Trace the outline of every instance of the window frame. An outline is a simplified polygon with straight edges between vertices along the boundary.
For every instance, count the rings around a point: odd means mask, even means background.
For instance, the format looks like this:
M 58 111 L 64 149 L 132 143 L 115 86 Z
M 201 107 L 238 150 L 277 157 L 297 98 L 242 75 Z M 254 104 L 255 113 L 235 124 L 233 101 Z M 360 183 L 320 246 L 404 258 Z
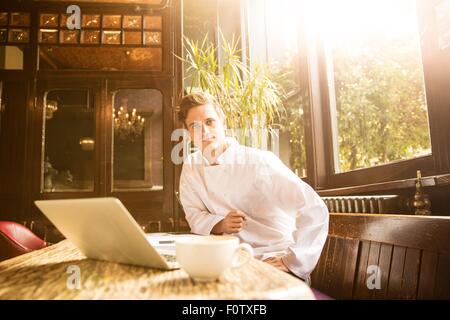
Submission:
M 438 62 L 444 63 L 450 53 L 448 49 L 440 53 L 437 43 L 437 37 L 436 24 L 434 18 L 434 8 L 441 0 L 429 1 L 417 0 L 417 11 L 421 41 L 421 50 L 429 123 L 432 154 L 411 159 L 396 161 L 371 167 L 358 169 L 346 172 L 336 172 L 334 154 L 329 81 L 327 71 L 326 54 L 323 39 L 311 44 L 308 54 L 308 72 L 311 106 L 311 131 L 308 137 L 313 140 L 307 144 L 308 153 L 314 162 L 308 161 L 307 165 L 314 174 L 311 185 L 318 190 L 326 190 L 361 186 L 365 186 L 415 178 L 418 170 L 422 171 L 422 176 L 431 176 L 449 173 L 450 145 L 447 138 L 450 132 L 447 124 L 450 120 L 450 115 L 445 113 L 445 101 L 449 101 L 450 97 L 443 84 L 450 82 L 450 76 L 443 73 L 440 67 L 435 67 Z M 380 185 L 380 191 L 384 187 Z

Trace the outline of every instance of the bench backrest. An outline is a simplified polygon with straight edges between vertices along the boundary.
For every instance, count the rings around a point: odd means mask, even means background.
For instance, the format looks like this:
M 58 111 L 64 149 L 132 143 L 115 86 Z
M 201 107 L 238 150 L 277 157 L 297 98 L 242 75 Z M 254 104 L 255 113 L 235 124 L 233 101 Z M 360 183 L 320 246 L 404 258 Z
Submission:
M 429 217 L 397 215 L 330 213 L 330 228 L 329 235 L 318 264 L 312 275 L 312 286 L 317 289 L 337 299 L 450 299 L 450 217 Z M 377 276 L 377 270 L 381 271 Z

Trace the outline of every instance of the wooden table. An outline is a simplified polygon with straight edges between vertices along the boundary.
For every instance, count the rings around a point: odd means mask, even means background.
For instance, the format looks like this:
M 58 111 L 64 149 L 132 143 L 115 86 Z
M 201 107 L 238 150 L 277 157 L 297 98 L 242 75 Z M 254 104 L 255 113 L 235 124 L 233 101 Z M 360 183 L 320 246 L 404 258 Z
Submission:
M 253 259 L 242 268 L 227 271 L 220 280 L 209 283 L 194 283 L 183 270 L 164 271 L 153 269 L 88 259 L 79 252 L 70 241 L 64 240 L 52 246 L 1 262 L 0 267 L 0 299 L 183 299 L 314 299 L 312 291 L 304 282 L 269 265 L 260 261 Z M 79 269 L 79 289 L 75 277 Z

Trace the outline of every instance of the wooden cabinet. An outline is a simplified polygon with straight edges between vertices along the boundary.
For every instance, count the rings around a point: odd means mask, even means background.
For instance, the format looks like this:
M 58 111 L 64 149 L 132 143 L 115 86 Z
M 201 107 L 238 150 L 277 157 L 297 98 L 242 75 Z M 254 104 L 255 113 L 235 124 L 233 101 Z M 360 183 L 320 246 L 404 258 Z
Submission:
M 170 158 L 172 144 L 170 134 L 177 125 L 173 105 L 181 89 L 180 62 L 173 53 L 181 55 L 180 1 L 173 1 L 171 7 L 157 1 L 145 5 L 81 3 L 81 30 L 68 30 L 64 22 L 67 17 L 64 3 L 40 1 L 21 5 L 1 4 L 0 11 L 7 19 L 13 12 L 23 12 L 30 19 L 26 27 L 29 37 L 27 42 L 19 44 L 24 56 L 23 70 L 0 70 L 0 80 L 2 84 L 2 103 L 0 135 L 0 220 L 34 221 L 36 226 L 47 221 L 34 205 L 34 200 L 89 197 L 118 197 L 141 225 L 152 231 L 173 231 L 177 222 L 177 203 L 174 194 L 175 186 L 175 167 Z M 0 39 L 0 47 L 11 45 L 6 35 Z M 91 36 L 98 31 L 95 42 Z M 126 129 L 129 121 L 131 130 Z M 128 112 L 128 118 L 122 118 Z

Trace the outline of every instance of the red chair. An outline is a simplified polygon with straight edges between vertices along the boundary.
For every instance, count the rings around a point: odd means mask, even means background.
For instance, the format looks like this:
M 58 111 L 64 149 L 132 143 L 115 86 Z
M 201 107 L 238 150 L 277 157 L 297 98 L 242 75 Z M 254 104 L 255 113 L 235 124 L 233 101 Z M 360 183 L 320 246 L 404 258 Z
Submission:
M 15 222 L 4 221 L 0 221 L 0 261 L 15 257 L 19 255 L 43 248 L 46 246 L 46 242 L 41 239 L 37 236 L 30 230 L 24 226 Z

